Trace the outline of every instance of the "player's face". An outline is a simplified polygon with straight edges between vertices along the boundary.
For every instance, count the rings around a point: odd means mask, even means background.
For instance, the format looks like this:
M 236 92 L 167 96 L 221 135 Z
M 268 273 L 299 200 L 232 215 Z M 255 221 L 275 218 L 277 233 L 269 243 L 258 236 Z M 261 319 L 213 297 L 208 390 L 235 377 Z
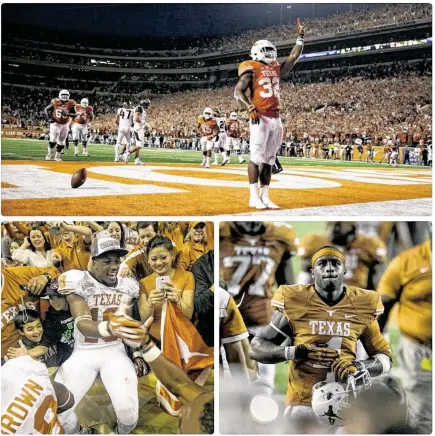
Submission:
M 34 321 L 29 323 L 26 323 L 23 328 L 22 335 L 23 335 L 30 341 L 36 343 L 40 342 L 43 332 L 43 328 L 40 320 L 38 319 Z
M 201 223 L 197 225 L 191 230 L 192 240 L 194 243 L 198 243 L 202 242 L 205 236 L 205 224 L 203 223 Z
M 121 239 L 121 235 L 122 235 L 120 226 L 119 225 L 117 222 L 111 222 L 108 227 L 108 231 L 110 235 L 110 236 L 118 240 L 119 242 Z
M 138 234 L 139 232 L 140 244 L 147 248 L 148 243 L 156 234 L 152 225 L 148 226 L 149 227 L 139 229 Z
M 116 285 L 117 280 L 117 276 L 121 263 L 120 255 L 116 252 L 109 252 L 99 257 L 94 259 L 93 263 L 94 269 L 94 275 L 97 280 L 101 283 L 107 286 L 112 287 Z
M 321 256 L 316 262 L 312 270 L 312 274 L 314 279 L 315 285 L 317 289 L 328 291 L 334 291 L 340 287 L 341 287 L 344 279 L 345 272 L 346 272 L 344 263 L 338 257 L 332 256 Z
M 50 297 L 49 301 L 51 306 L 57 311 L 64 311 L 68 310 L 68 305 L 67 301 L 65 297 Z
M 40 230 L 31 230 L 30 233 L 29 237 L 32 244 L 36 250 L 40 250 L 44 248 L 44 242 L 45 244 L 44 236 Z
M 168 275 L 173 269 L 172 267 L 173 261 L 173 257 L 172 253 L 163 246 L 159 246 L 152 249 L 149 253 L 148 260 L 151 267 L 156 274 L 160 276 Z
M 355 231 L 355 228 L 353 224 L 346 222 L 336 222 L 330 224 L 327 229 L 328 238 L 333 244 L 341 246 L 346 246 L 349 242 L 351 238 Z

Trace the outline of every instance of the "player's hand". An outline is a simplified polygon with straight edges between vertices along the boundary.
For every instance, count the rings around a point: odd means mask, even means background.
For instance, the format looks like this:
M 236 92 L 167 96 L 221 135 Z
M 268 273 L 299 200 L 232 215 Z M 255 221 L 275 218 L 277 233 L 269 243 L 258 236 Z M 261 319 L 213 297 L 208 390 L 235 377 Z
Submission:
M 146 363 L 142 357 L 135 357 L 133 360 L 133 364 L 134 364 L 137 376 L 137 377 L 141 377 L 146 375 L 150 372 L 150 368 L 148 364 Z
M 339 382 L 347 382 L 348 377 L 355 374 L 358 371 L 353 360 L 342 358 L 338 358 L 332 365 L 332 371 L 334 372 L 336 380 Z
M 28 353 L 27 349 L 25 348 L 23 343 L 20 340 L 20 347 L 18 348 L 10 347 L 7 352 L 7 356 L 11 359 L 23 356 L 26 356 Z
M 259 124 L 260 121 L 259 116 L 257 110 L 253 104 L 251 104 L 248 108 L 248 114 L 252 125 L 253 124 Z
M 46 286 L 48 282 L 48 278 L 44 275 L 41 275 L 30 279 L 27 284 L 28 291 L 35 295 L 39 295 L 43 290 Z
M 297 31 L 298 35 L 303 36 L 304 36 L 305 28 L 304 24 L 303 24 L 299 18 L 298 17 L 296 23 Z
M 128 267 L 124 267 L 120 270 L 119 275 L 124 278 L 129 277 L 133 277 L 133 273 Z
M 164 289 L 155 289 L 151 291 L 147 301 L 150 306 L 154 307 L 156 304 L 163 303 L 165 296 L 165 291 L 162 290 Z
M 49 124 L 55 123 L 55 120 L 52 118 L 50 118 L 47 120 Z
M 134 349 L 138 348 L 149 341 L 149 335 L 148 330 L 153 320 L 153 316 L 144 323 L 137 321 L 126 315 L 120 316 L 112 314 L 109 318 L 108 323 L 108 329 L 111 334 L 122 339 L 124 343 Z
M 301 344 L 296 346 L 295 353 L 295 357 L 294 361 L 297 363 L 301 363 L 310 360 L 322 365 L 329 366 L 338 358 L 338 351 L 334 349 L 323 346 L 311 344 L 307 345 Z

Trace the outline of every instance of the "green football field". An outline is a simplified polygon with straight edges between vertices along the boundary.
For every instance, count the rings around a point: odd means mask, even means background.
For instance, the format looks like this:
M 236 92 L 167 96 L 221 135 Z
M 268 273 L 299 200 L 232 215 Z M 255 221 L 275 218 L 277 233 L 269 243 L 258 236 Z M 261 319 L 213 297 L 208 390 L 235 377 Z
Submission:
M 36 140 L 8 139 L 1 139 L 1 158 L 4 160 L 22 160 L 39 161 L 44 160 L 47 152 L 47 142 Z M 170 149 L 154 149 L 144 148 L 141 152 L 141 158 L 144 162 L 153 163 L 197 163 L 201 154 L 199 151 L 193 151 Z M 283 165 L 302 166 L 319 166 L 342 167 L 361 167 L 365 168 L 369 167 L 382 168 L 389 167 L 385 164 L 374 163 L 374 164 L 356 161 L 352 162 L 348 162 L 337 160 L 295 158 L 279 157 L 280 161 Z M 62 156 L 63 161 L 100 162 L 112 162 L 114 159 L 114 147 L 109 145 L 100 145 L 88 144 L 88 151 L 91 157 L 74 156 L 74 148 L 71 143 L 69 148 Z M 422 168 L 417 166 L 399 165 L 399 167 L 418 170 Z M 81 144 L 79 148 L 80 154 L 82 150 Z
M 319 232 L 321 233 L 325 231 L 326 222 L 298 222 L 288 221 L 294 227 L 299 238 L 303 237 L 307 233 Z M 287 389 L 288 375 L 288 366 L 286 363 L 276 364 L 275 388 L 278 393 L 285 394 Z M 388 332 L 393 354 L 393 357 L 396 351 L 399 337 L 399 331 L 395 328 L 389 328 Z M 300 261 L 298 256 L 294 256 L 293 261 L 294 273 L 296 278 L 300 270 Z M 397 364 L 393 358 L 393 366 L 397 366 Z

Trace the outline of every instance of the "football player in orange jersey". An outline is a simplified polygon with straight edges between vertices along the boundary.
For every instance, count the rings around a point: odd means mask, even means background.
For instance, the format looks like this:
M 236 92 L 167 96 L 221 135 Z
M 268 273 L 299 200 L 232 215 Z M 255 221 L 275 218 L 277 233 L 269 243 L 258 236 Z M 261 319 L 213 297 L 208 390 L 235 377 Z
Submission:
M 258 40 L 251 49 L 251 56 L 253 60 L 242 62 L 238 69 L 239 80 L 235 89 L 235 97 L 249 114 L 250 120 L 250 159 L 248 167 L 248 173 L 250 188 L 250 195 L 249 206 L 258 209 L 280 209 L 269 199 L 269 187 L 271 179 L 272 166 L 275 162 L 277 152 L 281 145 L 283 128 L 280 116 L 279 84 L 280 78 L 291 70 L 298 60 L 302 52 L 304 43 L 304 26 L 298 18 L 297 23 L 298 36 L 295 46 L 286 60 L 280 65 L 277 61 L 277 49 L 272 43 L 266 40 Z M 249 88 L 250 98 L 245 94 Z M 258 181 L 260 181 L 260 192 L 258 188 Z
M 73 118 L 73 123 L 71 128 L 72 132 L 72 136 L 74 144 L 74 155 L 78 157 L 79 151 L 78 143 L 81 139 L 83 150 L 83 156 L 89 157 L 89 153 L 87 151 L 87 144 L 88 128 L 94 117 L 93 107 L 89 105 L 89 102 L 87 98 L 83 98 L 78 106 L 76 104 L 77 117 Z
M 251 336 L 255 335 L 261 328 L 269 323 L 272 315 L 270 304 L 273 294 L 272 290 L 275 284 L 293 283 L 292 256 L 296 253 L 298 241 L 294 228 L 286 223 L 259 222 L 222 222 L 220 226 L 220 274 L 230 293 L 236 302 Z M 259 374 L 273 389 L 275 370 L 274 365 L 259 365 Z
M 330 382 L 338 382 L 342 391 L 346 391 L 341 383 L 360 381 L 361 385 L 354 386 L 355 390 L 367 388 L 371 383 L 370 378 L 389 372 L 392 364 L 390 347 L 380 332 L 377 317 L 384 311 L 380 296 L 374 292 L 351 286 L 344 286 L 344 278 L 346 271 L 345 257 L 337 248 L 326 246 L 317 251 L 312 258 L 312 284 L 306 285 L 280 286 L 273 296 L 272 306 L 276 311 L 270 324 L 262 329 L 252 341 L 252 357 L 259 362 L 268 363 L 290 362 L 285 415 L 296 426 L 300 419 L 318 422 L 312 407 L 312 391 L 316 384 L 321 383 L 324 387 Z M 331 402 L 332 408 L 326 411 L 326 419 L 321 429 L 332 433 L 336 426 L 340 426 L 339 405 Z M 369 359 L 356 361 L 357 340 L 362 341 L 369 355 Z M 290 341 L 290 345 L 282 345 L 284 341 Z M 340 398 L 332 399 L 339 403 Z
M 332 245 L 338 248 L 345 254 L 347 270 L 344 280 L 346 285 L 351 285 L 360 287 L 366 289 L 375 289 L 385 264 L 387 251 L 384 243 L 378 236 L 374 235 L 369 236 L 359 233 L 355 222 L 336 222 L 332 221 L 327 223 L 325 234 L 317 233 L 308 233 L 301 238 L 298 250 L 298 254 L 301 258 L 301 271 L 298 277 L 297 282 L 301 284 L 306 284 L 310 282 L 311 278 L 311 257 L 319 248 L 325 245 Z
M 58 98 L 54 98 L 48 106 L 44 110 L 46 116 L 50 124 L 50 135 L 48 148 L 48 152 L 45 159 L 48 160 L 52 160 L 52 151 L 56 146 L 56 151 L 54 159 L 56 161 L 62 161 L 60 156 L 61 152 L 65 146 L 65 142 L 69 132 L 70 118 L 71 116 L 73 118 L 77 116 L 76 107 L 76 102 L 70 98 L 70 94 L 68 90 L 61 90 Z
M 228 157 L 228 162 L 229 159 L 231 148 L 238 157 L 240 164 L 245 162 L 244 158 L 243 158 L 240 145 L 241 137 L 241 127 L 236 112 L 232 112 L 229 117 L 226 121 L 226 141 L 224 147 Z
M 215 119 L 213 117 L 213 109 L 209 108 L 205 108 L 202 115 L 198 117 L 197 124 L 196 128 L 200 136 L 200 141 L 201 149 L 203 153 L 203 159 L 201 165 L 206 167 L 204 168 L 210 168 L 210 163 L 211 151 L 212 151 L 214 142 L 219 142 L 219 135 L 220 131 Z
M 429 239 L 423 243 L 401 253 L 391 261 L 379 283 L 378 290 L 385 308 L 385 313 L 380 316 L 378 320 L 381 330 L 385 327 L 391 310 L 395 305 L 399 305 L 398 320 L 400 333 L 398 357 L 398 362 L 401 369 L 401 384 L 405 391 L 408 409 L 408 423 L 419 433 L 430 434 L 432 430 L 432 264 L 431 223 L 427 223 L 429 227 Z

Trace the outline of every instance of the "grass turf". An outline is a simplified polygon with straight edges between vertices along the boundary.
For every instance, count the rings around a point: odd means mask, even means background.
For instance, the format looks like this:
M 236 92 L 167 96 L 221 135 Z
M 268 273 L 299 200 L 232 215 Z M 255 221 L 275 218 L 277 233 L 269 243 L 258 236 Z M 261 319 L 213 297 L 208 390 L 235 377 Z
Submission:
M 47 142 L 45 141 L 22 139 L 14 139 L 2 138 L 1 143 L 1 157 L 3 161 L 10 160 L 39 161 L 44 160 L 47 152 Z M 200 159 L 200 151 L 194 151 L 171 149 L 153 149 L 146 148 L 141 151 L 141 158 L 148 163 L 197 163 Z M 337 160 L 312 159 L 280 157 L 279 158 L 282 165 L 302 166 L 326 166 L 336 168 L 362 167 L 363 168 L 388 168 L 388 165 L 384 164 L 374 163 L 374 164 L 356 161 L 348 162 Z M 114 158 L 114 147 L 107 145 L 100 145 L 88 144 L 88 151 L 91 157 L 74 156 L 74 148 L 72 143 L 62 156 L 63 161 L 80 162 L 113 162 Z M 418 170 L 422 167 L 406 165 L 399 165 L 399 167 L 409 169 Z M 82 146 L 80 145 L 78 150 L 82 151 Z

